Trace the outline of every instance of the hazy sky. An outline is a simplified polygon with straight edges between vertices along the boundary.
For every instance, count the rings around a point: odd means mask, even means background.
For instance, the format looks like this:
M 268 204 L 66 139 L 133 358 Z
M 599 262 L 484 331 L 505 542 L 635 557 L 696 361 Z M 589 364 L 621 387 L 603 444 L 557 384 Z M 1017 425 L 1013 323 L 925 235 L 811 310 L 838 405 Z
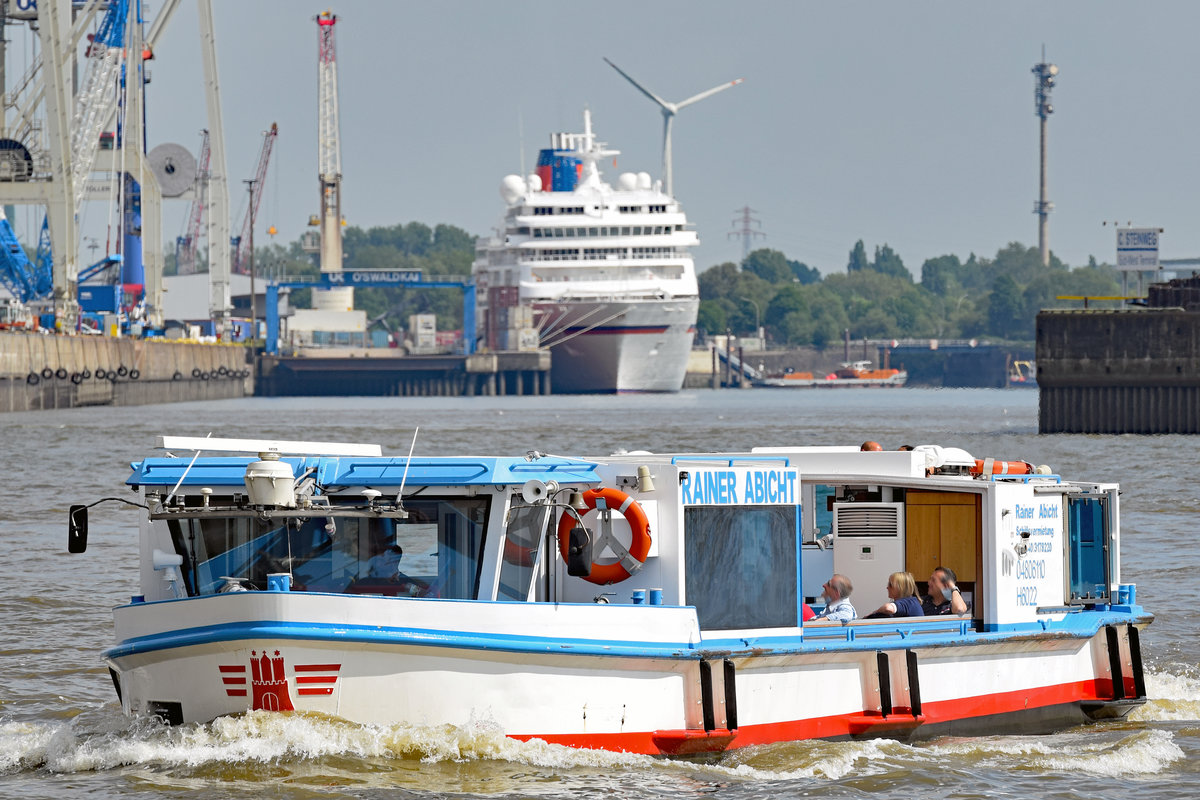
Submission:
M 1071 265 L 1114 260 L 1113 220 L 1163 228 L 1163 257 L 1200 256 L 1198 117 L 1200 4 L 1193 2 L 697 2 L 349 2 L 337 5 L 344 213 L 350 224 L 365 227 L 411 221 L 451 223 L 481 235 L 499 223 L 504 208 L 497 189 L 503 176 L 531 166 L 552 131 L 581 129 L 583 107 L 591 107 L 598 137 L 620 151 L 619 170 L 661 172 L 661 114 L 602 60 L 605 55 L 668 100 L 679 100 L 739 76 L 745 83 L 680 112 L 674 125 L 675 192 L 699 233 L 698 267 L 741 258 L 741 240 L 727 238 L 742 205 L 754 208 L 769 246 L 827 272 L 843 270 L 855 240 L 892 246 L 918 278 L 923 259 L 946 253 L 991 255 L 1010 240 L 1036 246 L 1038 135 L 1031 68 L 1045 52 L 1061 69 L 1049 128 L 1050 244 Z M 317 61 L 316 3 L 215 1 L 221 84 L 233 210 L 245 209 L 243 178 L 251 177 L 264 129 L 276 121 L 280 130 L 257 235 L 274 223 L 281 243 L 296 239 L 317 207 Z M 194 3 L 177 12 L 156 52 L 148 100 L 150 146 L 175 141 L 196 151 L 205 119 Z M 178 235 L 184 204 L 173 200 L 167 212 L 167 239 Z

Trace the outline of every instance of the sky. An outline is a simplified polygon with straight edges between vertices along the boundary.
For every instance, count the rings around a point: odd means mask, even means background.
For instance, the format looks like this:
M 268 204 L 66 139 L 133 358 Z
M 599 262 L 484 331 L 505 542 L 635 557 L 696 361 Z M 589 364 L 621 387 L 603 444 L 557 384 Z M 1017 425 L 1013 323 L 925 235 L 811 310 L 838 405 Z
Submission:
M 344 213 L 349 224 L 366 228 L 403 222 L 448 223 L 482 235 L 500 223 L 504 208 L 498 189 L 504 175 L 530 169 L 552 131 L 581 131 L 583 108 L 590 107 L 597 136 L 621 152 L 618 171 L 661 173 L 661 115 L 657 108 L 602 61 L 606 56 L 661 96 L 676 101 L 740 76 L 746 82 L 679 112 L 673 133 L 675 193 L 699 233 L 698 269 L 742 257 L 734 220 L 749 205 L 767 238 L 754 241 L 827 273 L 843 271 L 855 240 L 892 247 L 918 279 L 923 260 L 943 254 L 992 256 L 1009 242 L 1037 245 L 1038 133 L 1032 68 L 1044 52 L 1060 68 L 1049 125 L 1050 246 L 1070 265 L 1116 260 L 1113 222 L 1163 228 L 1162 257 L 1200 256 L 1198 123 L 1200 3 L 1099 0 L 1046 2 L 681 2 L 383 2 L 360 0 L 336 5 Z M 296 240 L 317 208 L 317 14 L 327 6 L 269 0 L 214 0 L 229 181 L 235 214 L 245 211 L 245 179 L 253 174 L 263 131 L 277 121 L 279 130 L 256 237 L 274 224 L 280 244 Z M 185 1 L 156 49 L 147 101 L 149 146 L 173 141 L 196 151 L 206 123 L 195 6 Z M 180 234 L 186 202 L 168 201 L 165 236 Z

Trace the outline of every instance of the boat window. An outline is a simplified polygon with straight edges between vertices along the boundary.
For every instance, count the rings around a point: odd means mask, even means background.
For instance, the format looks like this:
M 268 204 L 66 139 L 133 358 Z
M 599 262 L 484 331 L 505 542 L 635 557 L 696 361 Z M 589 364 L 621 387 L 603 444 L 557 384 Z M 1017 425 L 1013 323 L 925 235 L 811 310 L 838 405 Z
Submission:
M 702 630 L 797 626 L 796 511 L 793 506 L 741 506 L 737 507 L 688 507 L 684 514 L 686 602 L 696 608 Z
M 503 547 L 499 585 L 497 599 L 524 601 L 528 599 L 540 560 L 540 548 L 546 538 L 543 534 L 549 525 L 550 506 L 524 506 L 511 509 Z
M 292 573 L 294 591 L 307 591 L 473 599 L 477 596 L 488 503 L 486 498 L 427 498 L 407 502 L 408 518 L 323 517 L 283 520 L 219 517 L 172 520 L 168 523 L 176 551 L 184 556 L 184 578 L 189 594 L 213 594 L 233 588 L 264 589 L 268 573 Z

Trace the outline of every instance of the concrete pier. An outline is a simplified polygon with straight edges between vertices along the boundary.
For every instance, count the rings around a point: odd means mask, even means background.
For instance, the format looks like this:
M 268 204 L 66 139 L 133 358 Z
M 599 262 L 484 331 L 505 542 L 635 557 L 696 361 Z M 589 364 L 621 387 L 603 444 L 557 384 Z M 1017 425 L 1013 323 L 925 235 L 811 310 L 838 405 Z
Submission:
M 0 332 L 0 412 L 67 408 L 90 405 L 116 405 L 121 406 L 241 397 L 253 393 L 254 377 L 245 346 L 177 342 L 158 339 L 118 339 L 96 336 L 71 336 L 18 332 Z
M 539 395 L 551 393 L 549 351 L 497 352 L 468 355 L 397 356 L 385 351 L 365 350 L 355 354 L 326 357 L 310 356 L 260 356 L 259 394 L 266 396 L 336 396 L 359 395 L 411 397 L 443 396 L 468 396 Z
M 1148 308 L 1135 310 L 1081 311 L 1044 311 L 1038 315 L 1036 360 L 1039 391 L 1039 430 L 1043 433 L 1133 433 L 1143 434 L 1200 433 L 1200 314 L 1177 308 Z

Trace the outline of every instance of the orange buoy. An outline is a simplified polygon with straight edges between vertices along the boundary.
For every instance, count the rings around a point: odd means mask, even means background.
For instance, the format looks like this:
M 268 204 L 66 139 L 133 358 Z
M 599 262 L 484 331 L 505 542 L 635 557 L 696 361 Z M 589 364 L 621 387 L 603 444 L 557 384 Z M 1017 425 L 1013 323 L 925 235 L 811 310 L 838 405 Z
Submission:
M 970 474 L 975 475 L 991 474 L 996 475 L 1020 475 L 1033 474 L 1034 468 L 1032 464 L 1022 461 L 1003 461 L 990 459 L 976 459 L 974 467 L 970 469 Z

